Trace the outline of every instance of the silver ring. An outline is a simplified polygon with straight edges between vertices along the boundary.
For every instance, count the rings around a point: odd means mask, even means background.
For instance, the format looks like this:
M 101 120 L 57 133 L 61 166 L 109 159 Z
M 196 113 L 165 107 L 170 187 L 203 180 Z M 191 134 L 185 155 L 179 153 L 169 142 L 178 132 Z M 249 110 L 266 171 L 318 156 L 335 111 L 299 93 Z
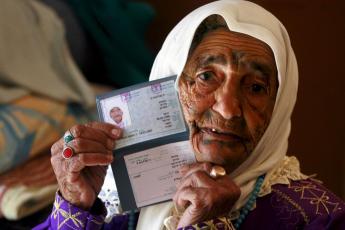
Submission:
M 213 166 L 212 167 L 212 168 L 209 174 L 212 178 L 217 178 L 223 176 L 227 175 L 226 174 L 226 172 L 224 168 L 220 166 L 216 165 L 215 165 Z

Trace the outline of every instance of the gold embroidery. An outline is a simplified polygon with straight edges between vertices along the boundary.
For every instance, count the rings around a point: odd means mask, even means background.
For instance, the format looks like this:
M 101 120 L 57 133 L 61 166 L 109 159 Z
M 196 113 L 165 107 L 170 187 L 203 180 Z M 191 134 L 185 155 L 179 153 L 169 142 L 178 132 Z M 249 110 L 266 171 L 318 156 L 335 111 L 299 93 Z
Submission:
M 317 214 L 321 215 L 326 213 L 329 214 L 341 209 L 339 206 L 339 202 L 333 202 L 329 201 L 329 196 L 327 195 L 327 191 L 321 188 L 320 188 L 311 182 L 309 181 L 301 181 L 295 185 L 289 185 L 289 188 L 294 189 L 292 190 L 300 194 L 300 199 L 304 200 L 308 200 L 311 205 L 315 205 L 316 207 L 316 214 Z
M 73 223 L 75 227 L 79 228 L 83 228 L 84 226 L 82 221 L 77 218 L 77 217 L 81 215 L 81 212 L 78 212 L 74 214 L 71 213 L 70 204 L 69 207 L 69 211 L 67 212 L 64 210 L 60 209 L 60 214 L 65 218 L 61 223 L 58 223 L 58 229 L 59 229 L 65 224 L 69 226 L 67 223 L 70 219 Z
M 226 217 L 219 217 L 219 218 L 203 222 L 204 226 L 200 227 L 199 228 L 198 224 L 193 225 L 193 228 L 197 230 L 215 230 L 219 229 L 230 230 L 235 230 L 235 228 L 232 223 L 230 219 Z M 191 228 L 187 227 L 183 229 L 189 229 Z M 217 220 L 218 222 L 215 221 Z
M 272 188 L 272 191 L 276 193 L 282 198 L 284 199 L 299 211 L 303 218 L 305 223 L 308 224 L 310 222 L 309 218 L 303 208 L 290 198 L 290 197 L 283 193 L 279 190 Z
M 73 229 L 83 228 L 84 226 L 83 222 L 77 218 L 83 213 L 79 212 L 72 214 L 70 204 L 68 204 L 68 208 L 69 208 L 68 212 L 62 209 L 61 210 L 61 205 L 63 202 L 63 200 L 57 196 L 56 197 L 54 204 L 54 208 L 53 211 L 51 215 L 52 215 L 54 219 L 57 219 L 57 223 L 58 227 L 56 228 L 60 229 L 65 225 Z M 70 226 L 67 222 L 69 220 L 70 220 L 73 222 L 74 226 Z M 61 223 L 60 217 L 62 217 L 63 221 Z
M 80 212 L 72 213 L 72 209 L 71 204 L 68 203 L 68 211 L 65 210 L 61 208 L 61 206 L 64 201 L 62 198 L 57 195 L 56 194 L 56 198 L 54 202 L 54 207 L 51 215 L 57 222 L 57 229 L 61 229 L 64 225 L 68 226 L 71 229 L 80 229 L 85 227 L 85 223 L 83 223 L 83 221 L 78 218 L 82 215 L 82 212 Z M 102 223 L 104 222 L 91 218 L 87 220 L 92 223 L 100 226 L 104 224 Z M 104 215 L 100 216 L 100 219 L 104 219 Z M 73 223 L 72 225 L 70 224 Z
M 58 214 L 58 212 L 60 209 L 60 207 L 63 201 L 61 199 L 59 202 L 58 198 L 59 197 L 57 197 L 54 202 L 54 208 L 52 214 L 54 219 L 56 219 Z

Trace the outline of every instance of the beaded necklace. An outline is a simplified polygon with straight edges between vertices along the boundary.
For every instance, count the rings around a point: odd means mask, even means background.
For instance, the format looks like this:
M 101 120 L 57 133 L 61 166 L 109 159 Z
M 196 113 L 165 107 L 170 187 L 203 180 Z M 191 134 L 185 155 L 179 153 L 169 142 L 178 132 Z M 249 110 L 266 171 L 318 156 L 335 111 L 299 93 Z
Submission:
M 135 214 L 134 210 L 131 210 L 128 217 L 128 230 L 134 230 L 135 222 Z
M 252 208 L 260 190 L 264 180 L 265 176 L 266 175 L 261 175 L 257 180 L 254 187 L 253 191 L 252 191 L 248 200 L 245 205 L 244 205 L 240 211 L 240 215 L 239 216 L 234 224 L 234 226 L 237 230 L 240 227 L 247 215 Z

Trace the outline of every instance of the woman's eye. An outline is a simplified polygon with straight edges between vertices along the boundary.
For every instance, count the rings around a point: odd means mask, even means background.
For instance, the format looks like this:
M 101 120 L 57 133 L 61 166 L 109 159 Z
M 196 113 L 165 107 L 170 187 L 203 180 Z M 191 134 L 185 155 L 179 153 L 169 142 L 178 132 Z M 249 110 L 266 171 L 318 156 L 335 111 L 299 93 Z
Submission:
M 200 74 L 199 73 L 197 77 L 202 80 L 205 81 L 207 81 L 211 79 L 214 75 L 214 73 L 210 71 L 205 71 L 207 72 L 204 72 Z
M 267 87 L 259 84 L 255 84 L 251 85 L 251 91 L 254 93 L 266 93 L 267 91 Z

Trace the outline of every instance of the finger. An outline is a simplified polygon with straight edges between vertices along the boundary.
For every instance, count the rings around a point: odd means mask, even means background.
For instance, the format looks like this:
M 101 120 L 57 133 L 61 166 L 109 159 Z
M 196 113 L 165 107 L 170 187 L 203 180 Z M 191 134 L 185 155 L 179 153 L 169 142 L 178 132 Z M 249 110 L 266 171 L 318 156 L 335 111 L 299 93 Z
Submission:
M 82 153 L 90 153 L 94 152 L 108 154 L 112 154 L 112 149 L 109 149 L 105 147 L 102 143 L 95 141 L 86 139 L 78 138 L 77 138 L 68 143 L 67 146 L 71 147 L 74 151 L 75 154 Z
M 98 194 L 104 182 L 104 179 L 106 175 L 106 173 L 102 173 L 101 167 L 102 168 L 105 166 L 97 166 L 92 168 L 92 172 L 91 170 L 86 170 L 82 173 L 84 173 L 84 175 L 90 183 L 89 183 L 91 187 L 92 187 L 96 194 Z
M 72 173 L 79 172 L 84 168 L 88 166 L 103 166 L 112 163 L 113 159 L 113 158 L 112 154 L 104 155 L 105 154 L 95 153 L 82 153 L 84 154 L 79 154 L 63 162 L 64 166 L 64 170 L 65 169 L 67 173 Z
M 205 163 L 195 163 L 187 165 L 182 166 L 179 170 L 180 174 L 184 177 L 187 177 L 192 174 L 196 172 L 197 171 L 203 171 L 209 174 L 212 168 L 212 164 L 207 162 L 203 162 Z
M 186 208 L 190 206 L 191 205 L 197 208 L 203 208 L 206 204 L 204 198 L 207 196 L 203 194 L 205 194 L 209 191 L 205 188 L 185 187 L 184 188 L 178 191 L 175 195 L 173 199 L 174 203 L 180 208 Z
M 202 221 L 208 219 L 207 216 L 211 214 L 212 216 L 212 203 L 209 198 L 208 193 L 209 195 L 209 190 L 206 188 L 200 188 L 186 187 L 178 192 L 174 198 L 175 206 L 179 208 L 179 209 L 184 208 L 185 210 L 182 215 L 180 219 L 178 228 L 192 224 L 196 223 L 198 221 Z
M 104 179 L 106 175 L 106 171 L 103 169 L 108 167 L 106 166 L 93 166 L 91 170 L 87 169 L 80 172 L 72 173 L 68 173 L 65 180 L 70 184 L 74 184 L 81 181 L 86 181 L 86 184 L 87 182 L 89 186 L 91 186 L 95 193 L 98 194 L 104 182 Z
M 66 171 L 64 170 L 64 166 L 63 164 L 65 160 L 65 159 L 60 156 L 61 155 L 54 154 L 56 155 L 52 155 L 51 159 L 50 159 L 53 170 L 58 180 L 66 174 Z
M 229 175 L 225 175 L 225 176 L 218 177 L 216 180 L 218 184 L 223 186 L 229 188 L 229 191 L 233 191 L 235 194 L 235 192 L 238 193 L 238 192 L 241 193 L 241 192 L 238 186 Z
M 206 188 L 211 187 L 216 185 L 216 181 L 215 181 L 211 178 L 210 177 L 207 172 L 199 170 L 196 170 L 196 171 L 190 174 L 189 174 L 181 179 L 180 183 L 177 184 L 178 188 L 191 187 L 204 187 Z
M 182 187 L 184 188 L 180 188 L 175 194 L 173 198 L 173 202 L 174 202 L 176 207 L 181 210 L 186 209 L 191 203 L 190 199 L 195 198 L 196 196 L 194 190 L 197 188 L 187 187 Z M 186 194 L 189 194 L 189 199 L 186 199 Z
M 91 170 L 84 170 L 83 173 L 86 174 L 87 177 L 91 178 L 91 179 L 96 181 L 100 179 L 100 177 L 103 184 L 103 180 L 106 175 L 106 171 L 108 167 L 108 165 L 99 165 L 97 166 L 93 166 L 92 168 L 88 168 Z
M 109 166 L 107 165 L 105 166 L 99 166 L 93 167 L 92 172 L 93 173 L 90 173 L 90 177 L 92 176 L 93 178 L 97 178 L 99 179 L 100 177 L 103 184 L 103 179 L 106 175 L 107 173 L 107 169 Z M 91 172 L 91 170 L 87 171 L 89 172 Z
M 179 228 L 191 225 L 201 221 L 211 219 L 207 217 L 210 212 L 210 208 L 207 204 L 203 199 L 197 199 L 198 195 L 194 192 L 192 191 L 188 191 L 185 195 L 189 197 L 188 200 L 194 201 L 190 203 L 190 204 L 185 210 L 180 218 L 178 225 L 178 229 Z
M 115 145 L 114 139 L 110 137 L 103 131 L 99 129 L 95 128 L 85 125 L 76 125 L 69 129 L 69 130 L 74 138 L 74 139 L 78 139 L 78 138 L 82 139 L 86 139 L 96 141 L 101 143 L 105 146 L 110 150 L 114 149 Z
M 95 166 L 100 165 L 104 166 L 110 164 L 113 160 L 113 155 L 111 154 L 106 154 L 108 155 L 97 153 L 87 153 L 83 154 L 78 154 L 67 160 L 57 155 L 51 157 L 51 163 L 53 167 L 54 172 L 58 179 L 59 179 L 65 176 L 66 174 L 71 173 L 79 173 L 84 167 L 89 166 Z
M 117 139 L 121 137 L 122 135 L 122 129 L 114 125 L 109 123 L 99 122 L 93 121 L 95 122 L 92 122 L 85 124 L 85 126 L 100 130 L 105 133 L 108 137 L 115 139 Z
M 64 142 L 63 138 L 60 138 L 59 140 L 52 145 L 51 150 L 51 155 L 53 156 L 57 155 L 61 155 L 61 153 L 63 150 L 64 146 Z

